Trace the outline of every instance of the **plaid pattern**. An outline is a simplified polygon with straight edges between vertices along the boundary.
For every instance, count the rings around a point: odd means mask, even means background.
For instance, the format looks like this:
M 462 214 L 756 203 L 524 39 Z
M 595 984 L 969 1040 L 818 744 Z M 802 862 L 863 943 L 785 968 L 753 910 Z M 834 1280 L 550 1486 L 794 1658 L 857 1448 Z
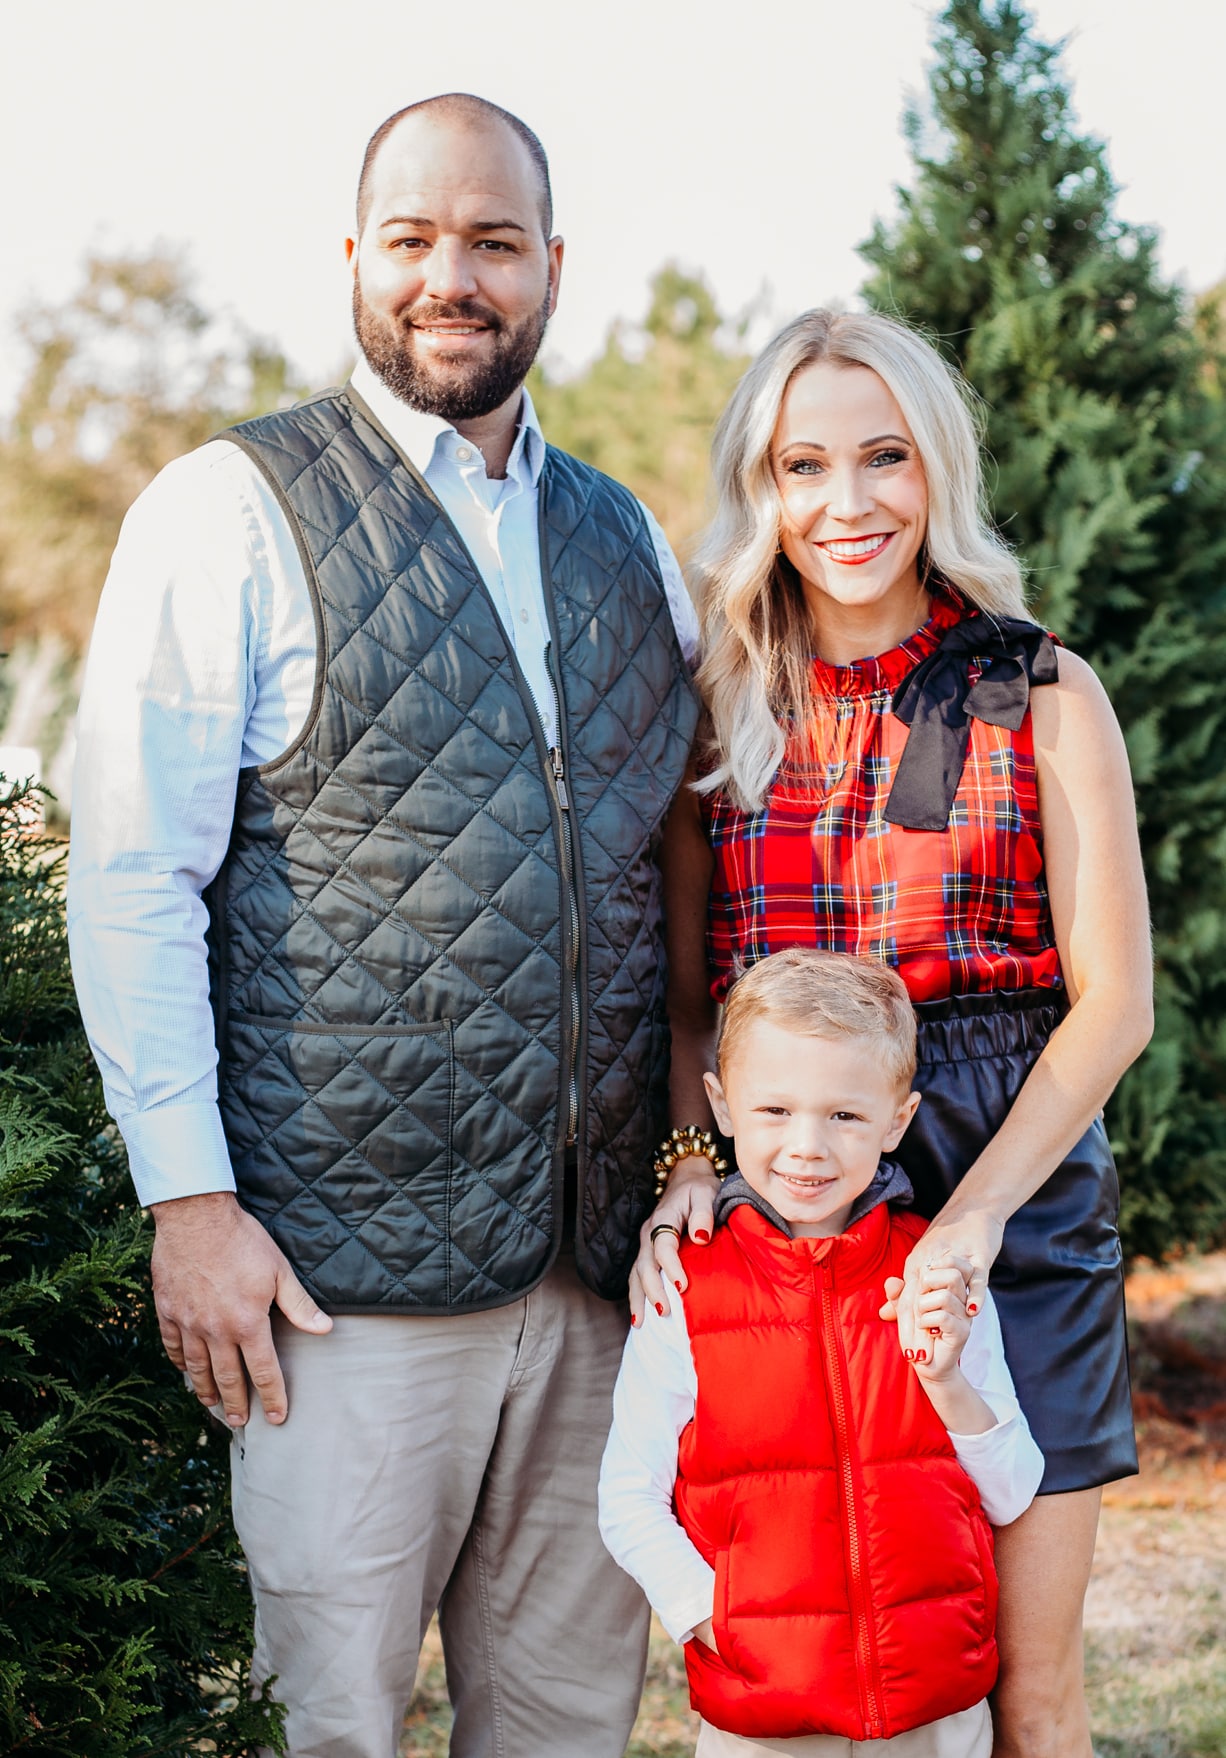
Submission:
M 815 660 L 819 694 L 814 735 L 789 746 L 761 812 L 740 811 L 721 793 L 702 797 L 702 809 L 714 854 L 709 941 L 714 996 L 722 1001 L 736 967 L 802 943 L 881 959 L 897 969 L 914 1001 L 1063 984 L 1044 877 L 1032 729 L 1029 714 L 1017 734 L 972 719 L 966 765 L 945 831 L 904 830 L 885 821 L 882 812 L 909 729 L 889 712 L 893 691 L 963 615 L 962 606 L 941 597 L 927 625 L 887 654 L 836 668 Z

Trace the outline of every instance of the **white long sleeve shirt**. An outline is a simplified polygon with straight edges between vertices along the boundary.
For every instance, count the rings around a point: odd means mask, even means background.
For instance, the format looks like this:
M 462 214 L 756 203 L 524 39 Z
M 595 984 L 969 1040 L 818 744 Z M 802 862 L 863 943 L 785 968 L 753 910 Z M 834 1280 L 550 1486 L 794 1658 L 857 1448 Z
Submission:
M 239 447 L 218 439 L 167 466 L 136 501 L 126 518 L 101 598 L 79 711 L 68 904 L 70 949 L 80 1008 L 104 1081 L 107 1104 L 124 1138 L 141 1203 L 235 1188 L 217 1103 L 217 1053 L 208 989 L 203 891 L 218 870 L 228 848 L 239 770 L 278 757 L 302 730 L 311 706 L 317 660 L 313 604 L 293 534 L 266 478 Z M 546 445 L 526 391 L 505 480 L 489 480 L 481 452 L 447 423 L 404 406 L 361 361 L 351 382 L 444 506 L 480 571 L 533 693 L 549 745 L 558 742 L 546 656 L 548 629 L 539 551 L 538 492 Z M 697 645 L 696 619 L 676 562 L 658 525 L 644 509 L 682 650 L 691 660 Z
M 673 1640 L 685 1642 L 714 1609 L 714 1573 L 677 1520 L 672 1508 L 680 1435 L 696 1413 L 697 1381 L 682 1300 L 672 1296 L 670 1314 L 662 1319 L 649 1306 L 642 1324 L 629 1332 L 614 1393 L 613 1424 L 602 1462 L 599 1491 L 600 1530 L 608 1551 L 640 1585 Z M 950 1435 L 958 1460 L 978 1489 L 987 1519 L 995 1525 L 1008 1525 L 1030 1505 L 1042 1477 L 1044 1462 L 1019 1406 L 1004 1351 L 998 1316 L 990 1294 L 975 1320 L 961 1359 L 963 1373 L 997 1417 L 996 1426 L 978 1435 Z

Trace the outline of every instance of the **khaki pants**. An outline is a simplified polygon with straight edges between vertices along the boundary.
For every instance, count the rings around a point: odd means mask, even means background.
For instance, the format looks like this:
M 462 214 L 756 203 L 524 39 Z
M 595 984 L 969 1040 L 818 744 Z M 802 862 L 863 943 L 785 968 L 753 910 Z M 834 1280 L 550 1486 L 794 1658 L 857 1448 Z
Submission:
M 992 1728 L 987 1702 L 887 1740 L 861 1742 L 832 1736 L 808 1736 L 791 1739 L 757 1741 L 724 1732 L 702 1722 L 694 1758 L 888 1758 L 974 1758 L 990 1758 L 992 1747 Z
M 603 1551 L 596 1520 L 597 1473 L 611 1417 L 611 1396 L 628 1322 L 625 1304 L 604 1302 L 581 1286 L 571 1256 L 564 1256 L 538 1289 L 508 1307 L 435 1319 L 378 1315 L 337 1318 L 329 1336 L 310 1337 L 279 1321 L 275 1337 L 287 1380 L 290 1413 L 283 1427 L 270 1427 L 256 1410 L 233 1446 L 233 1503 L 256 1605 L 256 1680 L 277 1674 L 274 1694 L 288 1705 L 289 1758 L 394 1758 L 424 1632 L 438 1608 L 454 1717 L 452 1758 L 621 1758 L 636 1714 L 645 1670 L 648 1609 L 638 1588 Z

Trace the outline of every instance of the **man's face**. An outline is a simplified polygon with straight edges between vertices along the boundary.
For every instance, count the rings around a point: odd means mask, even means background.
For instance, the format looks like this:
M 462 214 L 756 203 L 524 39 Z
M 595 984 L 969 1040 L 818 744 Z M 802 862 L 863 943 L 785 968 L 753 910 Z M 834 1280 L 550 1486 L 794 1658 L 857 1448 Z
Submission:
M 539 183 L 524 144 L 505 126 L 425 117 L 407 117 L 384 143 L 373 169 L 369 213 L 359 237 L 346 241 L 354 278 L 355 330 L 367 361 L 391 391 L 410 406 L 452 422 L 477 419 L 517 396 L 555 306 L 562 254 L 562 240 L 543 237 Z

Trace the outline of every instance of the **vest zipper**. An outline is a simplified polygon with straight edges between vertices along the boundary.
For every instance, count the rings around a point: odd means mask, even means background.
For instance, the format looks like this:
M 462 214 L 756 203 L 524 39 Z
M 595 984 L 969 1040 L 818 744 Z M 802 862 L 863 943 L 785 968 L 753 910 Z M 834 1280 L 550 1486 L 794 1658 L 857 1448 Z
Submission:
M 582 1033 L 582 1011 L 577 974 L 583 959 L 582 919 L 578 905 L 582 875 L 574 864 L 569 796 L 563 805 L 565 778 L 554 768 L 554 753 L 546 744 L 540 704 L 533 692 L 482 573 L 449 515 L 422 475 L 351 385 L 344 393 L 393 450 L 426 497 L 433 502 L 487 602 L 504 647 L 522 701 L 526 709 L 533 740 L 559 808 L 560 838 L 559 857 L 564 868 L 562 882 L 569 904 L 570 944 L 565 953 L 563 975 L 570 978 L 570 1019 L 562 1018 L 563 1040 L 569 1023 L 569 1044 L 564 1044 L 562 1061 L 570 1067 L 566 1147 L 576 1145 L 580 1112 L 577 1072 L 579 1044 Z M 538 494 L 539 555 L 547 618 L 551 631 L 556 635 L 555 613 L 546 579 L 548 546 L 545 516 L 546 499 L 543 485 Z M 560 685 L 552 664 L 552 642 L 546 646 L 546 662 L 557 715 L 559 747 L 564 746 Z M 555 1155 L 555 1175 L 561 1180 L 560 1156 Z M 557 1186 L 560 1214 L 560 1181 Z M 317 628 L 320 613 L 316 604 Z M 564 940 L 567 928 L 561 924 Z
M 564 974 L 570 1002 L 567 1145 L 571 1148 L 576 1143 L 579 1109 L 577 1065 L 580 1032 L 580 1004 L 578 982 L 578 960 L 580 941 L 580 921 L 576 891 L 571 806 L 566 786 L 564 754 L 559 743 L 549 748 L 550 765 L 562 828 L 563 883 L 568 905 L 569 931 L 564 952 Z M 547 671 L 553 695 L 557 738 L 561 739 L 561 710 L 560 695 L 552 668 L 552 652 L 546 648 Z
M 878 1662 L 866 1591 L 860 1530 L 860 1512 L 851 1457 L 852 1433 L 848 1412 L 849 1402 L 846 1364 L 837 1327 L 833 1289 L 829 1272 L 823 1267 L 816 1268 L 821 1288 L 824 1345 L 835 1418 L 835 1442 L 850 1567 L 851 1606 L 866 1725 L 866 1739 L 884 1738 L 884 1724 L 876 1681 Z

